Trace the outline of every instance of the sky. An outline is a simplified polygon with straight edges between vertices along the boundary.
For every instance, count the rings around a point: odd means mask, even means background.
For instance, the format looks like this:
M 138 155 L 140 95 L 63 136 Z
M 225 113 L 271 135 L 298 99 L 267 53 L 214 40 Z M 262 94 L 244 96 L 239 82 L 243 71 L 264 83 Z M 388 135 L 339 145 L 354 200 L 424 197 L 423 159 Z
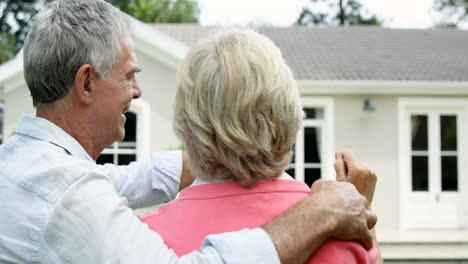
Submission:
M 223 24 L 231 24 L 244 25 L 250 23 L 259 23 L 268 24 L 276 26 L 287 26 L 293 24 L 299 15 L 303 6 L 307 4 L 310 0 L 197 0 L 201 9 L 200 18 L 200 23 L 204 25 Z M 363 6 L 373 13 L 384 19 L 384 26 L 394 28 L 427 28 L 433 26 L 433 16 L 435 19 L 436 14 L 432 9 L 433 0 L 358 0 Z

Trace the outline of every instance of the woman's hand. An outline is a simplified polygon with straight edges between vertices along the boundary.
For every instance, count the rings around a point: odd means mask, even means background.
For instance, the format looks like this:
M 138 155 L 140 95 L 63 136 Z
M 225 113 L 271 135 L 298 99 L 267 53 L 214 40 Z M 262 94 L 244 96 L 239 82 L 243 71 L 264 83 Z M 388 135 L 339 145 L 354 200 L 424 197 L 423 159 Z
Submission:
M 362 196 L 363 195 L 367 200 L 368 202 L 368 208 L 370 208 L 373 199 L 377 178 L 376 174 L 370 169 L 355 158 L 354 153 L 350 150 L 343 150 L 335 153 L 335 161 L 334 165 L 338 181 L 343 181 L 348 182 L 353 184 Z

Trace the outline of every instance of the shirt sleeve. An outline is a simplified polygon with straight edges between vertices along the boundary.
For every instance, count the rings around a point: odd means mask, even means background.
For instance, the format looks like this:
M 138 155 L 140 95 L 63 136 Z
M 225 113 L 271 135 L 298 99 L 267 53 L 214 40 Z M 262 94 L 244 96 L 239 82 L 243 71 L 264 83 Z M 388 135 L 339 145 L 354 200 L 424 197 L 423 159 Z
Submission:
M 120 196 L 127 198 L 130 208 L 138 208 L 172 200 L 176 197 L 179 189 L 182 170 L 182 151 L 168 151 L 166 152 L 158 152 L 150 154 L 149 156 L 138 161 L 130 163 L 128 166 L 116 166 L 112 164 L 107 164 L 99 167 L 99 173 L 107 176 L 114 186 Z
M 191 263 L 279 263 L 278 257 L 273 244 L 267 234 L 261 229 L 248 230 L 211 236 L 207 238 L 202 248 L 180 258 L 176 256 L 174 252 L 165 245 L 161 237 L 138 219 L 127 206 L 126 198 L 119 197 L 108 178 L 99 174 L 88 174 L 73 184 L 54 207 L 51 214 L 47 218 L 39 245 L 39 263 L 128 263 L 172 263 L 176 264 Z
M 225 233 L 218 235 L 212 235 L 207 237 L 202 246 L 202 247 L 215 247 L 224 260 L 230 260 L 226 263 L 280 263 L 279 257 L 274 249 L 274 245 L 267 233 L 262 228 L 257 228 L 252 230 L 246 229 L 237 232 Z

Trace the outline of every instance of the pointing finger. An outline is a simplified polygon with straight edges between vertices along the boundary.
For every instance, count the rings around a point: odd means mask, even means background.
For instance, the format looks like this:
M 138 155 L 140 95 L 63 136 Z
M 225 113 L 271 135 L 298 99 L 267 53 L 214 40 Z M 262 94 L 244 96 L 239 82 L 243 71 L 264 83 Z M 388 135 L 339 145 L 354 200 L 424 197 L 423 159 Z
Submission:
M 344 161 L 340 152 L 335 152 L 335 159 L 334 166 L 336 174 L 336 180 L 339 181 L 345 181 L 346 179 L 345 165 Z
M 348 174 L 355 170 L 359 167 L 359 164 L 356 159 L 352 150 L 344 150 L 346 151 L 341 151 L 341 154 L 346 165 L 348 170 L 347 173 Z

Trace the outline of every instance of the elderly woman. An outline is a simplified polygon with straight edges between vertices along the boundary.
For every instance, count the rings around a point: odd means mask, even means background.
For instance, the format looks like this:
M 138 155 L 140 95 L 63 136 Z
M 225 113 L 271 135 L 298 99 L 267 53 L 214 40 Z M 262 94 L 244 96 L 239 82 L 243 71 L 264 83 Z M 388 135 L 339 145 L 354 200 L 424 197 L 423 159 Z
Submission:
M 181 256 L 199 248 L 206 235 L 261 226 L 307 196 L 311 189 L 303 183 L 296 181 L 284 172 L 292 157 L 292 148 L 303 118 L 303 111 L 295 81 L 279 50 L 270 39 L 252 31 L 233 30 L 219 33 L 190 50 L 177 76 L 177 89 L 174 126 L 177 136 L 186 145 L 190 168 L 196 179 L 192 186 L 181 192 L 178 199 L 141 219 L 161 235 L 168 246 Z M 379 255 L 375 248 L 368 251 L 358 243 L 333 240 L 328 240 L 309 261 L 319 263 L 356 263 L 374 263 Z

